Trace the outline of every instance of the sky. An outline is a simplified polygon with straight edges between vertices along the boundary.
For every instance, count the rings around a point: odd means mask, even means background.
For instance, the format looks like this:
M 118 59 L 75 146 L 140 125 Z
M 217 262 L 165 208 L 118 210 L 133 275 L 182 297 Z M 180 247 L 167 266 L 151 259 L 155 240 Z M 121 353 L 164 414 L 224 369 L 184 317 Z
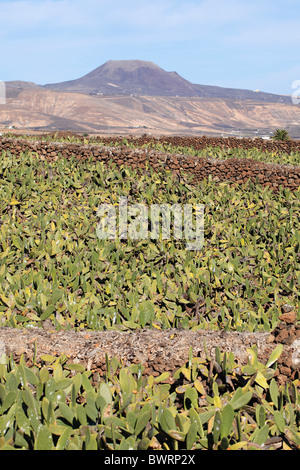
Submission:
M 19 80 L 30 81 L 39 84 L 54 83 L 79 78 L 109 60 L 125 60 L 135 59 L 152 61 L 167 71 L 174 71 L 193 83 L 256 90 L 289 95 L 293 93 L 292 83 L 300 79 L 300 0 L 109 0 L 0 0 L 0 32 L 1 48 L 0 81 Z

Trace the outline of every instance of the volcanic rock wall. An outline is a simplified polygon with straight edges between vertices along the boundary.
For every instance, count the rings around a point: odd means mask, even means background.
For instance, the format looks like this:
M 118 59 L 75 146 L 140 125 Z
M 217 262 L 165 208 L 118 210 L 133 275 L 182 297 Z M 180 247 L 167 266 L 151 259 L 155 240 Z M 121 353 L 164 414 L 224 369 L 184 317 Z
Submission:
M 300 152 L 300 141 L 290 139 L 285 141 L 267 140 L 260 138 L 250 139 L 252 138 L 245 138 L 229 137 L 225 138 L 217 137 L 209 137 L 203 136 L 199 137 L 179 136 L 166 136 L 156 137 L 145 134 L 139 137 L 131 136 L 126 137 L 127 142 L 139 146 L 146 145 L 152 143 L 158 143 L 169 144 L 174 147 L 192 147 L 197 151 L 210 147 L 223 149 L 238 148 L 249 150 L 255 148 L 263 152 L 279 152 L 283 153 Z M 110 142 L 121 143 L 124 139 L 124 137 L 101 137 L 101 142 L 109 144 Z
M 85 159 L 90 159 L 107 163 L 112 162 L 118 166 L 125 165 L 142 169 L 148 165 L 156 169 L 164 168 L 178 174 L 187 173 L 191 174 L 195 183 L 210 177 L 214 180 L 220 182 L 229 182 L 239 184 L 245 183 L 249 178 L 252 182 L 271 187 L 276 191 L 281 187 L 288 188 L 294 191 L 300 188 L 300 166 L 271 164 L 248 159 L 231 158 L 224 160 L 170 154 L 153 150 L 149 148 L 130 148 L 126 146 L 112 147 L 97 144 L 91 145 L 85 145 L 78 143 L 35 141 L 30 141 L 25 139 L 3 138 L 0 141 L 0 151 L 4 151 L 19 155 L 26 152 L 34 152 L 40 159 L 55 160 L 60 156 L 67 158 L 74 156 L 80 160 Z M 236 144 L 243 139 L 232 139 Z
M 93 141 L 109 145 L 113 142 L 117 144 L 124 142 L 124 138 L 130 144 L 140 147 L 144 145 L 160 143 L 169 144 L 174 147 L 191 147 L 198 151 L 211 147 L 223 149 L 238 148 L 249 150 L 255 148 L 263 152 L 278 152 L 283 153 L 300 152 L 300 140 L 294 140 L 290 139 L 285 141 L 274 140 L 272 139 L 228 137 L 224 138 L 220 137 L 194 136 L 162 136 L 158 137 L 148 134 L 144 134 L 140 136 L 129 135 L 125 137 L 123 136 L 97 136 L 93 137 Z M 76 134 L 69 131 L 61 131 L 57 132 L 38 136 L 42 140 L 49 137 L 53 140 L 64 138 L 75 138 L 83 143 L 86 138 L 84 135 Z

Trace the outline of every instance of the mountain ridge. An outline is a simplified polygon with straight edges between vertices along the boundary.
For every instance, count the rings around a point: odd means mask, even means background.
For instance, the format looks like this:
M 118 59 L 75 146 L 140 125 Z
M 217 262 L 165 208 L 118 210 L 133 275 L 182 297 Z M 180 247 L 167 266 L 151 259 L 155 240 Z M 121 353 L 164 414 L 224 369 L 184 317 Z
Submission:
M 272 134 L 276 128 L 288 128 L 291 137 L 300 138 L 300 106 L 293 105 L 290 97 L 260 92 L 193 84 L 175 72 L 167 72 L 152 62 L 135 60 L 137 61 L 109 61 L 80 78 L 56 84 L 38 85 L 34 83 L 17 80 L 6 82 L 6 104 L 0 106 L 0 127 L 2 131 L 9 128 L 43 131 L 66 130 L 79 132 L 98 133 L 136 134 L 140 133 L 194 135 L 215 135 L 266 136 Z
M 62 82 L 45 84 L 43 88 L 59 91 L 65 91 L 81 93 L 93 95 L 115 95 L 158 96 L 197 97 L 212 98 L 226 98 L 242 100 L 245 99 L 251 99 L 256 101 L 273 102 L 286 102 L 290 101 L 290 97 L 283 95 L 274 94 L 265 92 L 242 89 L 229 88 L 211 85 L 194 84 L 182 77 L 176 72 L 167 72 L 156 64 L 150 61 L 136 60 L 110 60 L 83 76 L 76 79 Z

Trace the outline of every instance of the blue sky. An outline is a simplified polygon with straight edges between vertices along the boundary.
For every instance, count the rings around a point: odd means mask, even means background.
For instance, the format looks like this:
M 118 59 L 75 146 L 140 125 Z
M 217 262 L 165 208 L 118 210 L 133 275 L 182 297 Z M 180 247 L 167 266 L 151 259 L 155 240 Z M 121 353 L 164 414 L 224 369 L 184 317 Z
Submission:
M 260 90 L 275 93 L 292 94 L 292 82 L 300 79 L 300 0 L 150 0 L 103 0 L 0 0 L 0 32 L 1 46 L 0 80 L 26 80 L 40 84 L 51 83 L 78 78 L 82 76 L 111 59 L 136 59 L 152 61 L 167 71 L 175 71 L 193 83 Z

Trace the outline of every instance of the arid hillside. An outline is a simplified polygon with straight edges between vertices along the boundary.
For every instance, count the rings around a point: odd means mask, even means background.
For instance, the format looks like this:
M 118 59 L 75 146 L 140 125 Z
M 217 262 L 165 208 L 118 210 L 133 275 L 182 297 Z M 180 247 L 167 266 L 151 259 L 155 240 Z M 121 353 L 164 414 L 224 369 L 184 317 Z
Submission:
M 130 134 L 135 133 L 201 135 L 218 135 L 267 136 L 273 133 L 276 128 L 286 128 L 294 139 L 300 136 L 300 106 L 294 105 L 290 97 L 266 93 L 203 85 L 194 85 L 174 72 L 167 72 L 151 62 L 139 61 L 110 61 L 81 78 L 65 82 L 41 86 L 31 82 L 14 81 L 6 82 L 6 105 L 0 105 L 0 130 L 11 128 L 21 131 L 27 130 L 36 131 L 68 130 L 77 132 Z
M 0 105 L 0 121 L 2 130 L 5 126 L 13 126 L 17 129 L 47 130 L 70 130 L 79 132 L 100 133 L 136 133 L 140 131 L 157 134 L 221 134 L 264 135 L 272 132 L 277 128 L 288 128 L 292 136 L 297 137 L 300 119 L 300 107 L 291 104 L 273 103 L 265 103 L 248 100 L 239 101 L 231 99 L 188 97 L 136 96 L 90 96 L 86 94 L 54 91 L 35 86 L 11 85 L 7 84 L 7 100 L 6 105 Z
M 140 60 L 110 60 L 96 69 L 77 79 L 63 82 L 44 85 L 45 88 L 60 91 L 79 92 L 94 95 L 111 95 L 158 96 L 198 97 L 205 98 L 225 98 L 243 100 L 247 99 L 265 102 L 274 102 L 290 103 L 290 98 L 283 95 L 277 95 L 256 90 L 235 89 L 209 85 L 194 84 L 182 77 L 176 72 L 168 72 L 152 62 Z

